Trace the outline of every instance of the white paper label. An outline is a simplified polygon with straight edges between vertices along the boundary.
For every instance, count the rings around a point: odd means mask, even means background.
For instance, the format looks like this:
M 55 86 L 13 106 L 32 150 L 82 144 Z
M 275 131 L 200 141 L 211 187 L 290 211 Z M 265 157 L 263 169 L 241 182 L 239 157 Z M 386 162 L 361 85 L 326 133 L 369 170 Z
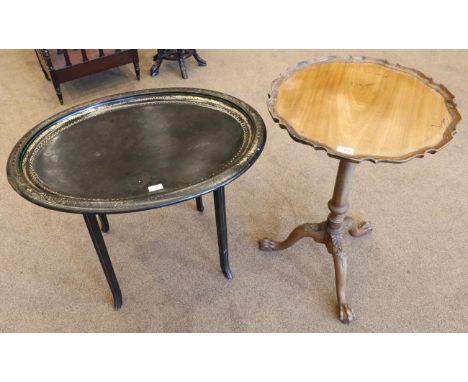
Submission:
M 161 184 L 156 184 L 158 185 L 154 185 L 148 186 L 148 191 L 151 192 L 158 191 L 163 189 L 163 185 Z
M 341 153 L 348 154 L 348 155 L 352 155 L 354 154 L 354 150 L 355 149 L 342 146 L 338 146 L 336 150 Z

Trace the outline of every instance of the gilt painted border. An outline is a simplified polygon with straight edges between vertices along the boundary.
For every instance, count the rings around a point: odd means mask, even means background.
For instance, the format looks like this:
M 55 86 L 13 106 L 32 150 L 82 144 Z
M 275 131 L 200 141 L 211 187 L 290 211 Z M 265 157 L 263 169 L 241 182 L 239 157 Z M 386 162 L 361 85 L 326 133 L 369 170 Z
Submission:
M 395 163 L 402 163 L 410 160 L 414 158 L 422 158 L 428 153 L 433 154 L 437 152 L 447 145 L 456 133 L 456 126 L 461 119 L 454 100 L 454 96 L 446 87 L 441 84 L 436 83 L 429 77 L 417 70 L 397 64 L 391 64 L 387 60 L 371 58 L 363 56 L 328 56 L 307 61 L 303 61 L 291 67 L 272 83 L 271 91 L 268 96 L 267 105 L 270 113 L 274 121 L 281 127 L 287 130 L 291 137 L 297 141 L 311 146 L 317 150 L 325 150 L 329 156 L 340 159 L 344 158 L 355 162 L 370 161 L 374 163 L 382 162 Z M 333 62 L 373 63 L 384 66 L 388 68 L 409 74 L 416 78 L 432 89 L 439 93 L 444 99 L 447 109 L 452 117 L 452 119 L 444 133 L 442 139 L 435 145 L 431 147 L 426 147 L 399 157 L 361 156 L 356 156 L 348 155 L 338 152 L 333 148 L 323 144 L 302 136 L 285 120 L 279 114 L 276 109 L 276 105 L 280 86 L 287 79 L 298 71 L 310 66 L 324 64 Z

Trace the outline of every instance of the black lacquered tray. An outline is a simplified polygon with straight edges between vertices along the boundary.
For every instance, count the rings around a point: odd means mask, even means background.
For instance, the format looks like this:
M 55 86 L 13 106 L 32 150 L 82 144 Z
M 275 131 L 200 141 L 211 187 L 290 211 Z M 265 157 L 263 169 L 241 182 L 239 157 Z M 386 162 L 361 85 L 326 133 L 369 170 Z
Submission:
M 7 166 L 8 179 L 13 188 L 22 196 L 34 203 L 50 209 L 78 213 L 121 213 L 160 207 L 190 199 L 217 189 L 238 177 L 251 166 L 260 154 L 265 143 L 266 133 L 262 118 L 254 109 L 242 101 L 225 94 L 208 90 L 185 88 L 168 88 L 147 90 L 121 94 L 101 99 L 72 108 L 41 123 L 25 135 L 17 144 L 10 155 Z

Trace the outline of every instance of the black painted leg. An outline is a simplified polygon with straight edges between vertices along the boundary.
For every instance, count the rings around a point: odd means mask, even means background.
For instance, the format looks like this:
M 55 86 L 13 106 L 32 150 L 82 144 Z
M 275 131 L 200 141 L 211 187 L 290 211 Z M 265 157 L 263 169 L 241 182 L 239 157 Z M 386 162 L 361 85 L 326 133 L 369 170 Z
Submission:
M 196 203 L 197 209 L 199 212 L 203 212 L 204 211 L 204 207 L 203 203 L 202 196 L 196 198 Z
M 218 243 L 220 259 L 220 263 L 222 271 L 226 278 L 231 279 L 233 278 L 233 276 L 229 266 L 228 251 L 227 228 L 226 221 L 225 198 L 224 187 L 221 187 L 213 192 L 214 200 L 215 212 L 217 229 Z
M 84 219 L 99 259 L 107 280 L 113 296 L 115 309 L 119 309 L 122 305 L 122 294 L 110 259 L 108 253 L 98 222 L 95 214 L 83 214 Z
M 203 60 L 200 56 L 196 50 L 195 50 L 193 54 L 193 56 L 197 62 L 199 66 L 206 66 L 207 64 L 207 63 L 204 59 Z
M 106 214 L 98 214 L 100 222 L 101 231 L 106 233 L 107 232 L 109 231 L 109 223 Z

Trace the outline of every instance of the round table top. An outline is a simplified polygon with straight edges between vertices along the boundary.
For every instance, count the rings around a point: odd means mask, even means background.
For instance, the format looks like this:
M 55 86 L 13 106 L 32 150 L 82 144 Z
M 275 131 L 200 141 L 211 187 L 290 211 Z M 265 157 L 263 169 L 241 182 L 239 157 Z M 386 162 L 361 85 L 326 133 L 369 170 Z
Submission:
M 148 90 L 121 94 L 101 99 L 70 109 L 43 122 L 30 131 L 20 140 L 11 153 L 7 168 L 9 182 L 18 193 L 32 202 L 47 208 L 76 213 L 107 213 L 128 212 L 160 207 L 193 198 L 223 186 L 239 176 L 253 164 L 260 154 L 265 143 L 266 133 L 263 121 L 255 110 L 240 100 L 222 93 L 201 89 L 173 88 Z
M 358 161 L 367 160 L 374 162 L 401 162 L 430 153 L 435 153 L 451 140 L 460 117 L 455 105 L 453 95 L 443 86 L 436 84 L 422 73 L 412 69 L 390 64 L 387 61 L 363 57 L 339 57 L 331 56 L 311 61 L 302 62 L 291 68 L 273 83 L 268 104 L 272 118 L 288 131 L 293 138 L 303 143 L 309 144 L 318 149 L 325 149 L 330 156 Z

